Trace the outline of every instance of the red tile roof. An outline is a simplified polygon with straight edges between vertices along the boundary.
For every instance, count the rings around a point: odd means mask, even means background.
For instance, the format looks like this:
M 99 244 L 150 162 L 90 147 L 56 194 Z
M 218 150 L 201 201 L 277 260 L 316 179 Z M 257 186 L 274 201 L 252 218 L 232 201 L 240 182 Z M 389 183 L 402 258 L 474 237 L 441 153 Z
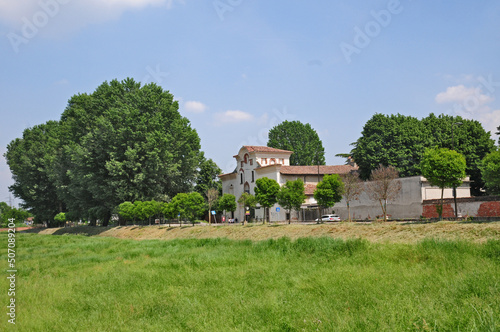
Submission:
M 318 166 L 282 166 L 279 173 L 286 175 L 314 175 L 318 174 Z M 349 173 L 358 169 L 358 167 L 354 167 L 350 165 L 333 165 L 329 166 L 319 166 L 319 175 L 332 174 L 345 174 Z
M 278 149 L 270 147 L 264 146 L 242 146 L 244 147 L 250 152 L 267 152 L 286 153 L 293 153 L 293 151 Z
M 234 175 L 238 174 L 234 171 L 230 173 L 222 174 L 218 175 L 219 179 L 221 177 L 232 175 Z
M 305 184 L 304 189 L 306 190 L 304 191 L 305 195 L 312 196 L 316 188 L 316 184 Z

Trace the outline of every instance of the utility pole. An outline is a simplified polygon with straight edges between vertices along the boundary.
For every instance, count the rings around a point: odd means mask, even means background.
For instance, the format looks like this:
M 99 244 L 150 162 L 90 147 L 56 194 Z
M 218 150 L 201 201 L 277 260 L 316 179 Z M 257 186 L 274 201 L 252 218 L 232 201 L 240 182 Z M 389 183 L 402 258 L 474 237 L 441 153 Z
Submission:
M 457 201 L 456 187 L 454 184 L 453 189 L 454 206 L 455 210 L 455 217 L 457 220 L 458 216 Z M 456 123 L 452 123 L 452 150 L 454 150 L 454 127 L 455 125 L 459 126 L 462 125 L 462 122 L 454 122 Z

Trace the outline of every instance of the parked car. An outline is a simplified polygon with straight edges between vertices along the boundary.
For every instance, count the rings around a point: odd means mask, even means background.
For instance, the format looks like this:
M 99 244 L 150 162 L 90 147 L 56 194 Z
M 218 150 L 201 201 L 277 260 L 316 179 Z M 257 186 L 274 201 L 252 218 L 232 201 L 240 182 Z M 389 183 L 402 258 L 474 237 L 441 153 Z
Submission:
M 339 216 L 335 214 L 327 214 L 329 215 L 325 215 L 321 216 L 321 218 L 314 220 L 318 222 L 321 221 L 339 221 L 341 220 Z

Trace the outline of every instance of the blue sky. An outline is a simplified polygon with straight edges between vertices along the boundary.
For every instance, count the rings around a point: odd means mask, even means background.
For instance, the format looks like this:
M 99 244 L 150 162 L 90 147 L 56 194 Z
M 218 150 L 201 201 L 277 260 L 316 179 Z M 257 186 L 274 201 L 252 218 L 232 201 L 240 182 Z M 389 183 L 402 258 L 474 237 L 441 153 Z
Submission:
M 0 153 L 4 155 L 8 142 L 22 135 L 23 129 L 51 120 L 58 120 L 69 98 L 74 94 L 94 91 L 102 82 L 130 77 L 142 82 L 155 82 L 171 92 L 179 102 L 181 113 L 188 118 L 201 137 L 203 151 L 225 171 L 231 171 L 235 164 L 232 157 L 243 144 L 266 145 L 268 129 L 284 120 L 297 120 L 313 125 L 325 145 L 327 164 L 343 164 L 343 160 L 333 155 L 350 151 L 350 144 L 358 139 L 363 126 L 374 113 L 390 114 L 399 113 L 422 118 L 430 113 L 459 115 L 480 121 L 487 130 L 493 131 L 500 123 L 500 2 L 492 0 L 476 1 L 426 1 L 395 0 L 373 1 L 286 1 L 212 0 L 208 1 L 180 0 L 0 0 L 0 110 L 2 121 L 0 136 Z M 11 175 L 3 155 L 0 159 L 0 201 L 8 201 Z

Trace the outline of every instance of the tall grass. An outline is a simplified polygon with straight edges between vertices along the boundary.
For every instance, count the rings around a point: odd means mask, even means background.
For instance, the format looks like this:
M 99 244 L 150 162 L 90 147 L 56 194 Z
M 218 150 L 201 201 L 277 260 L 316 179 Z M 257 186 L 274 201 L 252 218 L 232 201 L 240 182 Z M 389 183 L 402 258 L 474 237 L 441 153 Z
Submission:
M 140 241 L 74 236 L 58 236 L 19 234 L 17 240 L 17 330 L 22 331 L 311 331 L 358 331 L 445 330 L 494 331 L 500 327 L 500 241 L 490 241 L 484 244 L 428 239 L 416 244 L 373 244 L 361 239 L 343 240 L 328 238 L 303 238 L 293 241 L 287 238 L 257 242 L 228 240 L 223 238 L 211 239 L 162 241 L 158 240 Z M 7 304 L 7 280 L 1 278 L 1 302 Z M 6 257 L 6 234 L 0 234 L 2 257 Z M 5 316 L 0 322 L 0 331 L 11 327 Z M 7 271 L 6 258 L 0 262 L 0 268 Z

